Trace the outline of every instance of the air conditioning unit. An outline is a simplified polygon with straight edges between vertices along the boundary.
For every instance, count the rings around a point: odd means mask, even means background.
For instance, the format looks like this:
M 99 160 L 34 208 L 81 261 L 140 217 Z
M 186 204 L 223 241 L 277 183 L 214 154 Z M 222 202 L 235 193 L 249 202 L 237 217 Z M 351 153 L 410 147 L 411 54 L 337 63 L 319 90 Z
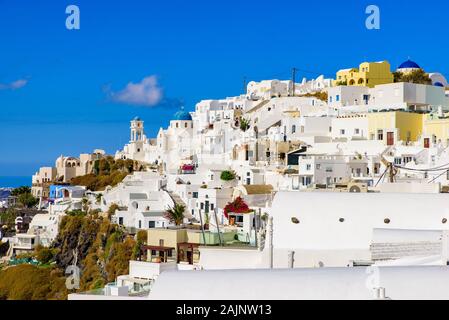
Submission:
M 348 192 L 353 193 L 364 193 L 368 192 L 368 185 L 365 183 L 349 183 L 347 189 L 348 187 Z

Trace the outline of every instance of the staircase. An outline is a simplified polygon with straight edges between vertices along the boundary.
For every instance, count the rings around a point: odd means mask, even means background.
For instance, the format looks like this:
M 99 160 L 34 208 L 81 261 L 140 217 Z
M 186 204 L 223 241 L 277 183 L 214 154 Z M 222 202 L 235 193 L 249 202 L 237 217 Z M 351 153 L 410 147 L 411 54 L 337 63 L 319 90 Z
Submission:
M 263 107 L 271 101 L 269 100 L 263 100 L 262 102 L 258 104 L 254 107 L 251 109 L 247 111 L 246 110 L 246 114 L 252 113 L 257 111 Z
M 175 204 L 181 205 L 185 207 L 187 210 L 187 204 L 183 201 L 179 195 L 175 193 L 164 189 L 164 191 L 168 194 Z M 186 209 L 184 212 L 184 217 L 188 219 L 193 219 L 193 217 Z
M 376 243 L 372 244 L 370 249 L 371 251 L 373 261 L 380 261 L 398 259 L 406 257 L 417 256 L 423 256 L 442 255 L 442 242 L 428 241 L 423 241 L 421 242 L 391 243 Z

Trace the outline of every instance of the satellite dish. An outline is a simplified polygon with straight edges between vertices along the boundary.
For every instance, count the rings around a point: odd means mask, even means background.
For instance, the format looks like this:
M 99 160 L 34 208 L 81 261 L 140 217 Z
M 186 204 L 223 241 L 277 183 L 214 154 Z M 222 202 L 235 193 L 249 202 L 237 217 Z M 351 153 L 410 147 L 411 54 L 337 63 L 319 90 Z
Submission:
M 349 190 L 350 193 L 360 193 L 361 191 L 360 187 L 358 186 L 351 186 Z

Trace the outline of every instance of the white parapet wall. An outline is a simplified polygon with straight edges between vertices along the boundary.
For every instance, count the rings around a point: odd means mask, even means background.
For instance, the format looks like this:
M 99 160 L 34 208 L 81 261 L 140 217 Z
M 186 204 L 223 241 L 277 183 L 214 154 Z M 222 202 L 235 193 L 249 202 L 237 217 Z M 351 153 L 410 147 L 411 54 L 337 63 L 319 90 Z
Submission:
M 374 300 L 383 298 L 379 291 L 385 292 L 385 297 L 394 300 L 438 299 L 445 300 L 449 299 L 449 291 L 446 286 L 449 281 L 449 268 L 445 266 L 433 267 L 415 267 L 374 267 L 334 268 L 255 270 L 216 270 L 197 272 L 172 272 L 162 274 L 156 282 L 148 298 L 156 300 L 201 300 L 205 299 L 222 300 L 338 300 Z
M 177 265 L 175 261 L 171 262 L 163 263 L 156 263 L 140 261 L 129 261 L 129 277 L 148 279 L 153 279 L 159 275 L 163 272 L 168 271 L 172 271 L 177 270 Z
M 199 264 L 203 270 L 230 269 L 252 269 L 261 267 L 262 259 L 262 252 L 255 248 L 235 248 L 213 247 L 204 247 L 200 247 L 200 259 Z
M 379 186 L 379 191 L 383 193 L 412 193 L 417 194 L 415 193 L 435 194 L 440 193 L 441 187 L 440 183 L 428 183 L 406 182 L 401 182 L 397 183 L 384 183 Z

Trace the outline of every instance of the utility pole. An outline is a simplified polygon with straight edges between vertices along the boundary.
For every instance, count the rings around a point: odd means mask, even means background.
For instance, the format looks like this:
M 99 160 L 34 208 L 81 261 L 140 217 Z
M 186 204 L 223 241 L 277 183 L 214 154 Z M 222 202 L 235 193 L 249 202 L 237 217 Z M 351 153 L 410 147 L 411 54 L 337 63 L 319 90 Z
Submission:
M 247 78 L 245 75 L 243 78 L 243 91 L 245 95 L 247 91 Z
M 297 68 L 293 67 L 292 70 L 292 85 L 293 83 L 292 90 L 293 92 L 292 93 L 293 98 L 295 95 L 295 89 L 296 77 L 296 73 L 298 70 Z
M 201 226 L 203 241 L 205 246 L 207 246 L 206 241 L 205 232 L 202 216 L 202 211 L 200 211 L 199 214 Z
M 222 236 L 220 232 L 219 223 L 217 215 L 217 208 L 214 208 L 214 212 L 216 225 L 219 238 L 220 246 L 223 246 L 223 241 Z
M 394 171 L 396 171 L 393 163 L 389 163 L 389 177 L 390 183 L 394 183 L 395 181 L 396 172 Z
M 393 165 L 391 162 L 389 165 L 389 177 L 390 183 L 394 183 Z

